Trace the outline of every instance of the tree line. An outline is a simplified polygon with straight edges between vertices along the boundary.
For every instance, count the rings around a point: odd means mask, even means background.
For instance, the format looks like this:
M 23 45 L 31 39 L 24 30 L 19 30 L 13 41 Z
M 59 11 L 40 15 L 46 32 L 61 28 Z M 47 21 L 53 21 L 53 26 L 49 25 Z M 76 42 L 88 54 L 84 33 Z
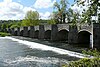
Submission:
M 83 9 L 82 13 L 81 14 L 78 12 L 77 12 L 70 8 L 68 8 L 69 2 L 68 4 L 68 0 L 60 0 L 60 2 L 55 2 L 53 8 L 54 6 L 54 9 L 50 16 L 50 19 L 46 20 L 40 19 L 39 13 L 36 11 L 31 11 L 31 10 L 27 12 L 24 19 L 22 20 L 9 20 L 7 21 L 3 20 L 5 21 L 1 20 L 0 22 L 1 28 L 12 28 L 24 26 L 34 26 L 42 24 L 58 24 L 67 23 L 71 23 L 75 25 L 77 24 L 86 23 L 91 24 L 92 21 L 99 23 L 100 21 L 100 13 L 98 13 L 98 9 L 100 12 L 100 4 L 99 0 L 88 0 L 88 4 L 89 2 L 88 6 L 89 6 L 87 10 Z M 83 1 L 79 0 L 74 0 L 75 4 L 77 4 L 77 6 L 85 6 L 85 2 L 86 0 Z M 92 20 L 91 21 L 92 16 L 98 16 L 98 21 Z M 74 5 L 73 3 L 72 7 Z

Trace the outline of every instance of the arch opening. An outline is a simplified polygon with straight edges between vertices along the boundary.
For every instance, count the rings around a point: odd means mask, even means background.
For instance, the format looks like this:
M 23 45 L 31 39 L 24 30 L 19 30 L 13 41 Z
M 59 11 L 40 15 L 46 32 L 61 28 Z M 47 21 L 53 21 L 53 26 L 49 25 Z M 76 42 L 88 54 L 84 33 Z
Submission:
M 86 47 L 89 47 L 90 45 L 90 35 L 92 34 L 87 31 L 82 31 L 78 33 L 78 43 L 80 44 L 84 44 L 80 46 Z
M 15 31 L 14 35 L 17 36 L 17 31 Z
M 36 30 L 34 34 L 34 38 L 40 38 L 38 37 L 39 35 L 39 30 Z
M 45 31 L 44 37 L 46 40 L 50 40 L 51 38 L 51 30 L 46 30 L 48 31 Z
M 58 40 L 63 41 L 68 41 L 68 34 L 69 32 L 67 30 L 63 29 L 64 30 L 60 30 L 57 34 L 57 36 Z
M 21 36 L 23 36 L 23 30 L 21 30 L 20 35 Z

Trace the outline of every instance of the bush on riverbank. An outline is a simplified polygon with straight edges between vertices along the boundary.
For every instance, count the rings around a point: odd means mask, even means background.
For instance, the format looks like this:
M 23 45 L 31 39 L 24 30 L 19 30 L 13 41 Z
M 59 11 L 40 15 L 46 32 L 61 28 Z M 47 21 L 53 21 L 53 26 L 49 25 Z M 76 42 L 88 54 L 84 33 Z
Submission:
M 84 58 L 77 61 L 73 61 L 68 64 L 62 66 L 65 67 L 100 67 L 100 52 L 98 50 L 94 49 L 95 50 L 89 50 L 87 51 L 83 50 L 82 53 L 85 54 L 94 56 L 96 58 L 90 58 L 92 59 L 86 58 Z
M 99 51 L 96 49 L 92 49 L 88 50 L 83 50 L 82 53 L 84 54 L 93 56 L 98 57 L 100 58 L 100 51 Z
M 0 32 L 0 37 L 10 36 L 11 34 L 3 32 Z
M 64 67 L 99 67 L 100 65 L 100 58 L 91 58 L 93 59 L 83 58 L 85 59 L 81 59 L 77 61 L 74 61 L 68 64 L 63 66 Z

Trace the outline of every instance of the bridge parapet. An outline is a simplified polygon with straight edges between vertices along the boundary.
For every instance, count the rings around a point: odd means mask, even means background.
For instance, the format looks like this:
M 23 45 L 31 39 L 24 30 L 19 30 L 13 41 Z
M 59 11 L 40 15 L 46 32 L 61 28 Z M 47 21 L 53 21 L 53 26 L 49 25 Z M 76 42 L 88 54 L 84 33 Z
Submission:
M 44 29 L 45 31 L 50 30 L 51 30 L 51 25 L 44 25 Z
M 23 27 L 20 27 L 20 31 L 24 30 L 23 29 Z
M 68 32 L 69 30 L 69 24 L 57 24 L 58 30 L 59 31 L 63 29 L 67 30 Z
M 17 31 L 17 28 L 14 28 L 15 31 Z
M 82 31 L 86 31 L 92 34 L 93 30 L 92 29 L 92 25 L 84 24 L 80 25 L 77 25 L 78 29 L 78 32 Z
M 39 30 L 39 26 L 34 26 L 34 30 L 37 31 L 35 30 Z
M 30 30 L 31 29 L 29 25 L 28 30 Z

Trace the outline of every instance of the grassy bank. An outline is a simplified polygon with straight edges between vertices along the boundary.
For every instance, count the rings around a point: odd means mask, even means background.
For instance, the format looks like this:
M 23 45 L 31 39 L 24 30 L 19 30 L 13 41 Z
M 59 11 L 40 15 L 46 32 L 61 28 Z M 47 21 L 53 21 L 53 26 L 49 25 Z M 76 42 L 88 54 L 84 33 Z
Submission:
M 100 67 L 100 52 L 98 50 L 94 49 L 95 50 L 86 50 L 88 51 L 83 50 L 82 53 L 85 54 L 94 56 L 96 58 L 90 58 L 92 59 L 88 58 L 84 58 L 77 61 L 73 61 L 68 64 L 61 66 L 64 67 Z
M 10 36 L 11 34 L 3 32 L 0 32 L 0 37 Z

